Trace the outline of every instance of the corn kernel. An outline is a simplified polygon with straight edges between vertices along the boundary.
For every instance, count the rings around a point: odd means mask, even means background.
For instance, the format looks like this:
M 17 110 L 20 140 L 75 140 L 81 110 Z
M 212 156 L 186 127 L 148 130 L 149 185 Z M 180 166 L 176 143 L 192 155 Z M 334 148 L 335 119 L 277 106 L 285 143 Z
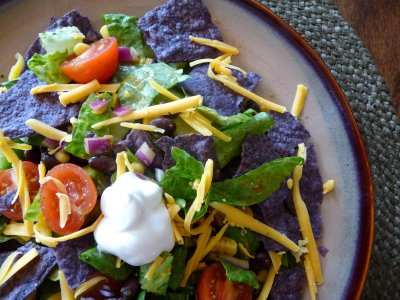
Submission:
M 90 45 L 83 43 L 79 43 L 74 46 L 73 51 L 75 54 L 75 55 L 79 56 L 80 55 L 88 49 L 90 48 Z
M 55 153 L 55 158 L 56 158 L 58 162 L 63 163 L 67 163 L 70 159 L 70 155 L 67 153 L 63 151 L 59 151 Z
M 105 38 L 109 37 L 109 34 L 107 25 L 103 25 L 100 30 L 100 33 L 103 38 Z

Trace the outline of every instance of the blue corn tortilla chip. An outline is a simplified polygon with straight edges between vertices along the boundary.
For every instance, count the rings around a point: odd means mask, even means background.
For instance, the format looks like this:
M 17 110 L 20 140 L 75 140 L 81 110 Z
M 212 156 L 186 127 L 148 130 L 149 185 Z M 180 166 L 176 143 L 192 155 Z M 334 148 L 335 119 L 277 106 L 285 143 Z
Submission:
M 156 168 L 161 168 L 162 166 L 163 157 L 158 148 L 154 143 L 149 133 L 145 131 L 141 130 L 131 130 L 124 140 L 120 141 L 113 146 L 113 150 L 115 154 L 124 151 L 128 148 L 134 155 L 136 152 L 145 141 L 149 147 L 155 152 L 155 156 L 150 166 Z
M 275 122 L 275 126 L 268 132 L 268 136 L 273 144 L 275 148 L 282 157 L 291 156 L 297 155 L 297 147 L 299 143 L 306 142 L 310 137 L 310 135 L 306 128 L 288 112 L 282 114 L 274 112 L 270 112 Z
M 0 215 L 2 215 L 2 212 L 7 210 L 12 204 L 12 200 L 13 200 L 17 191 L 16 189 L 7 193 L 0 197 Z
M 223 84 L 212 79 L 207 74 L 208 64 L 195 66 L 189 74 L 190 78 L 181 83 L 180 86 L 188 93 L 194 95 L 199 94 L 203 96 L 203 105 L 207 106 L 215 110 L 220 114 L 226 116 L 230 116 L 238 114 L 244 109 L 246 102 L 244 97 L 231 90 L 230 88 L 224 86 Z M 248 90 L 252 91 L 261 79 L 261 78 L 258 74 L 251 72 L 247 73 L 247 77 L 243 77 L 242 73 L 235 70 L 233 70 L 233 75 L 238 79 L 237 83 Z
M 53 127 L 60 127 L 68 124 L 70 119 L 78 114 L 80 108 L 80 104 L 73 104 L 66 107 L 62 106 L 56 93 L 46 93 L 34 95 L 30 93 L 31 88 L 46 84 L 37 78 L 33 71 L 27 70 L 21 76 L 17 84 L 4 93 L 0 94 L 0 130 L 8 137 L 12 139 L 30 136 L 36 133 L 25 125 L 25 121 L 31 118 L 39 120 Z
M 0 287 L 0 299 L 5 300 L 24 299 L 33 293 L 45 279 L 50 272 L 52 271 L 56 264 L 54 253 L 53 249 L 40 246 L 31 242 L 19 248 L 16 250 L 24 254 L 33 248 L 34 248 L 38 251 L 39 255 L 35 258 L 27 265 L 20 270 L 1 286 Z M 12 252 L 6 252 L 1 254 L 0 255 L 0 265 L 1 265 Z M 17 259 L 21 257 L 21 255 L 17 257 Z
M 187 152 L 195 158 L 205 164 L 210 157 L 214 162 L 214 170 L 213 179 L 219 179 L 220 170 L 216 153 L 215 145 L 212 137 L 209 137 L 198 134 L 186 134 L 178 136 L 173 139 L 169 137 L 165 136 L 161 138 L 156 141 L 157 145 L 165 152 L 164 160 L 162 165 L 164 170 L 168 169 L 174 166 L 175 162 L 173 159 L 170 151 L 172 147 L 177 147 Z
M 72 10 L 63 16 L 58 19 L 52 18 L 50 20 L 50 25 L 45 31 L 53 31 L 59 28 L 70 26 L 76 26 L 85 36 L 84 42 L 89 44 L 101 38 L 101 37 L 93 28 L 88 18 L 80 14 L 79 10 Z M 26 62 L 32 57 L 34 53 L 44 54 L 45 53 L 40 43 L 40 39 L 37 37 L 32 44 L 28 49 L 24 57 L 24 61 Z
M 90 248 L 96 245 L 94 238 L 92 233 L 83 236 L 79 238 L 70 240 L 64 242 L 60 242 L 54 250 L 55 252 L 57 263 L 60 269 L 63 273 L 69 286 L 74 290 L 81 284 L 86 281 L 92 277 L 93 277 L 100 273 L 95 269 L 83 261 L 78 258 L 78 255 Z
M 301 299 L 304 285 L 306 277 L 305 272 L 303 269 L 297 267 L 289 269 L 289 268 L 282 267 L 279 272 L 275 278 L 270 294 L 268 299 L 279 300 L 290 300 Z
M 170 63 L 175 62 L 188 62 L 203 58 L 216 57 L 218 53 L 217 49 L 195 43 L 189 39 L 189 35 L 216 40 L 222 40 L 221 34 L 216 26 L 212 23 L 210 13 L 201 0 L 170 0 L 164 4 L 148 12 L 138 20 L 137 25 L 142 32 L 147 45 L 152 49 L 156 56 L 158 61 Z
M 249 134 L 245 139 L 242 145 L 242 157 L 240 165 L 236 172 L 235 176 L 239 176 L 249 171 L 258 167 L 264 163 L 276 159 L 280 157 L 276 150 L 274 149 L 272 144 L 269 139 L 266 135 L 253 135 Z

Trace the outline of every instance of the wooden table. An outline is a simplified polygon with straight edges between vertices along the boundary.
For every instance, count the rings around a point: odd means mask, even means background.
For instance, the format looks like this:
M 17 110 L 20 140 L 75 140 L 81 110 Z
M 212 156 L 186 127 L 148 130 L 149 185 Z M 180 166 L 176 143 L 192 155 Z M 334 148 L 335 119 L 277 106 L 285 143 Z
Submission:
M 374 62 L 385 79 L 388 86 L 391 92 L 393 102 L 397 111 L 397 115 L 400 116 L 400 0 L 333 0 L 346 20 L 352 25 L 369 51 L 372 57 Z

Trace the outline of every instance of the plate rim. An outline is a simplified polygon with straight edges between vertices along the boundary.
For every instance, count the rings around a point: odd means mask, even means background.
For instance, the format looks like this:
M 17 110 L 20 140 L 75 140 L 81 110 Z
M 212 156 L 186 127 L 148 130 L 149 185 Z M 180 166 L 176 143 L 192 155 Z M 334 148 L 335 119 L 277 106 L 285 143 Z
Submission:
M 357 236 L 356 249 L 358 256 L 354 259 L 349 278 L 344 294 L 345 299 L 360 299 L 366 279 L 372 254 L 372 249 L 374 237 L 374 223 L 375 213 L 374 196 L 371 170 L 365 145 L 361 134 L 348 101 L 341 88 L 325 63 L 317 53 L 300 34 L 278 15 L 273 12 L 267 7 L 255 0 L 228 0 L 233 2 L 237 1 L 246 5 L 244 8 L 252 12 L 250 8 L 260 12 L 263 21 L 271 21 L 275 23 L 280 31 L 286 35 L 290 39 L 290 43 L 294 45 L 307 56 L 306 59 L 318 73 L 323 81 L 330 87 L 337 100 L 335 103 L 341 110 L 341 117 L 346 122 L 345 126 L 348 135 L 354 137 L 351 147 L 354 152 L 358 154 L 356 162 L 357 169 L 358 183 L 361 196 L 360 207 L 360 228 Z

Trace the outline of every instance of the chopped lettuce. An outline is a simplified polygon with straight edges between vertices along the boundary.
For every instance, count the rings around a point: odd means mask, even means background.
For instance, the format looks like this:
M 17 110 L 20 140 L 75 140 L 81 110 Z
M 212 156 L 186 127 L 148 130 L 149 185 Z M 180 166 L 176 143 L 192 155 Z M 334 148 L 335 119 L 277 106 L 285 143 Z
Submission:
M 79 259 L 87 263 L 96 269 L 108 276 L 114 279 L 119 280 L 124 280 L 134 271 L 134 267 L 124 262 L 120 267 L 121 268 L 116 268 L 117 257 L 113 255 L 102 252 L 96 247 L 89 249 L 79 255 Z
M 146 279 L 145 276 L 153 263 L 149 263 L 140 267 L 139 277 L 139 281 L 142 289 L 152 293 L 161 295 L 165 295 L 167 290 L 172 268 L 173 258 L 172 254 L 167 252 L 163 252 L 160 256 L 164 259 L 162 263 L 154 274 L 150 279 Z
M 11 163 L 6 159 L 5 155 L 1 152 L 0 153 L 0 170 L 6 170 L 10 168 L 11 168 Z
M 118 44 L 120 46 L 132 47 L 138 54 L 139 58 L 146 57 L 155 57 L 152 51 L 144 42 L 140 31 L 136 24 L 139 17 L 125 15 L 125 14 L 103 14 L 103 20 L 108 30 L 109 35 L 117 38 Z
M 226 275 L 230 281 L 236 282 L 245 283 L 256 289 L 259 287 L 259 286 L 256 275 L 253 271 L 243 269 L 233 265 L 223 260 L 220 260 L 225 270 L 226 274 Z
M 58 52 L 62 52 L 67 51 L 68 56 L 73 53 L 73 49 L 75 45 L 83 41 L 84 36 L 77 27 L 73 26 L 69 26 L 65 27 L 58 28 L 53 31 L 47 31 L 39 34 L 40 41 L 42 46 L 46 51 L 47 54 L 52 54 Z
M 256 111 L 252 109 L 249 109 L 242 113 L 232 116 L 223 116 L 213 109 L 206 106 L 200 106 L 195 109 L 199 112 L 210 120 L 211 120 L 213 125 L 221 130 L 226 130 L 251 120 L 254 115 L 255 115 Z
M 241 147 L 246 135 L 250 133 L 256 135 L 262 134 L 274 126 L 274 122 L 271 116 L 268 113 L 262 112 L 257 114 L 249 120 L 236 126 L 223 130 L 224 133 L 233 139 L 229 142 L 225 142 L 219 139 L 215 138 L 214 140 L 215 142 L 218 160 L 221 168 L 225 167 L 229 162 L 233 158 L 240 155 L 241 151 Z
M 90 127 L 97 122 L 103 121 L 111 117 L 111 110 L 109 106 L 104 114 L 94 114 L 89 104 L 99 98 L 94 93 L 89 96 L 87 100 L 83 103 L 78 116 L 78 120 L 73 126 L 72 136 L 72 140 L 65 148 L 66 151 L 80 158 L 87 159 L 89 156 L 84 147 L 84 143 L 85 135 L 90 132 L 94 132 L 96 136 L 101 137 L 111 133 L 108 127 L 103 128 L 95 130 Z M 102 94 L 103 99 L 110 97 L 107 93 Z
M 229 226 L 225 232 L 224 235 L 225 236 L 236 241 L 238 244 L 242 244 L 244 248 L 248 251 L 250 255 L 254 256 L 259 245 L 259 241 L 257 239 L 257 235 L 252 231 L 248 229 L 239 227 Z M 250 257 L 248 257 L 243 253 L 242 253 L 239 248 L 239 253 L 236 255 L 240 258 L 247 259 Z
M 27 210 L 24 216 L 24 219 L 32 221 L 37 222 L 40 215 L 42 213 L 40 201 L 40 190 L 35 197 L 33 201 Z
M 148 79 L 151 78 L 161 86 L 166 89 L 170 89 L 178 83 L 186 80 L 189 76 L 183 74 L 183 70 L 177 70 L 164 63 L 156 63 L 147 65 L 147 64 L 132 66 L 119 66 L 114 79 L 117 81 L 123 81 L 118 93 L 121 104 L 129 105 L 134 109 L 140 109 L 154 104 L 156 98 L 160 94 L 149 84 Z
M 51 54 L 47 54 L 43 55 L 36 53 L 28 60 L 27 64 L 28 68 L 34 72 L 38 77 L 39 79 L 48 83 L 67 83 L 71 80 L 61 71 L 60 67 L 62 63 L 66 60 L 69 55 L 67 49 L 63 52 L 56 52 Z
M 173 290 L 177 290 L 179 287 L 184 274 L 184 272 L 186 265 L 186 261 L 188 253 L 188 249 L 187 247 L 179 246 L 175 246 L 171 254 L 173 255 L 172 271 L 169 281 L 169 288 Z
M 293 268 L 297 266 L 298 266 L 298 262 L 297 262 L 295 257 L 289 252 L 286 252 L 282 254 L 282 256 L 281 261 L 283 266 L 287 268 Z
M 265 163 L 259 167 L 248 172 L 238 177 L 218 182 L 214 182 L 208 195 L 208 201 L 218 201 L 235 206 L 247 206 L 259 203 L 267 199 L 272 193 L 278 189 L 282 181 L 289 176 L 297 165 L 301 165 L 305 162 L 302 158 L 296 156 L 281 158 Z
M 98 196 L 99 195 L 101 195 L 106 188 L 110 186 L 110 178 L 106 175 L 105 174 L 87 166 L 83 167 L 83 168 L 93 181 L 95 184 Z
M 193 199 L 196 197 L 196 191 L 193 187 L 193 183 L 196 179 L 200 179 L 204 171 L 204 167 L 202 163 L 193 157 L 183 150 L 172 146 L 171 153 L 173 158 L 176 162 L 175 166 L 167 170 L 164 175 L 160 183 L 160 184 L 163 189 L 163 191 L 171 195 L 176 198 Z
M 18 83 L 19 79 L 12 79 L 14 80 L 10 80 L 0 83 L 0 87 L 3 87 L 7 89 L 7 90 L 9 89 L 17 83 Z

